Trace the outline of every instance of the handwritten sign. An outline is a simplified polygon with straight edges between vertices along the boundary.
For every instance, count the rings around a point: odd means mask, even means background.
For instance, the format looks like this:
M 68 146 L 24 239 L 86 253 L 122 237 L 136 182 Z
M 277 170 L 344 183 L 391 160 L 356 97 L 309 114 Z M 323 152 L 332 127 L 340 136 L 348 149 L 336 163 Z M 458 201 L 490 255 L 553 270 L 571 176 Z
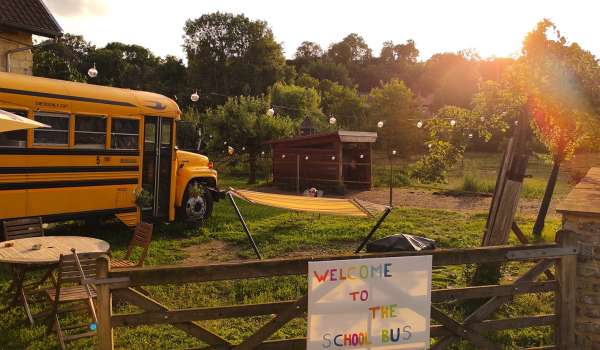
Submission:
M 307 350 L 331 350 L 373 348 L 413 350 L 429 349 L 429 336 L 431 297 L 431 282 L 432 260 L 431 256 L 380 258 L 313 262 L 309 262 L 308 329 Z

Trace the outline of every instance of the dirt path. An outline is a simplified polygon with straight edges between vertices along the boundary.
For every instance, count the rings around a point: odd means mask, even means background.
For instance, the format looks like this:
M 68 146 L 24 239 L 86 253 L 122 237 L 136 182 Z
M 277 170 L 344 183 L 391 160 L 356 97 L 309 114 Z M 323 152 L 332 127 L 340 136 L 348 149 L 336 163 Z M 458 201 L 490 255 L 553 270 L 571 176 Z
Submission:
M 441 209 L 453 211 L 484 212 L 488 212 L 492 197 L 465 195 L 459 196 L 445 195 L 435 191 L 407 188 L 394 188 L 393 193 L 393 204 L 397 207 L 405 207 L 426 208 Z M 375 203 L 382 204 L 388 204 L 389 200 L 389 189 L 385 188 L 376 188 L 369 191 L 364 191 L 349 193 L 346 197 L 354 197 Z M 517 215 L 530 217 L 537 215 L 537 213 L 541 200 L 521 199 L 519 205 Z M 556 215 L 555 210 L 556 200 L 553 200 L 549 211 L 549 215 Z

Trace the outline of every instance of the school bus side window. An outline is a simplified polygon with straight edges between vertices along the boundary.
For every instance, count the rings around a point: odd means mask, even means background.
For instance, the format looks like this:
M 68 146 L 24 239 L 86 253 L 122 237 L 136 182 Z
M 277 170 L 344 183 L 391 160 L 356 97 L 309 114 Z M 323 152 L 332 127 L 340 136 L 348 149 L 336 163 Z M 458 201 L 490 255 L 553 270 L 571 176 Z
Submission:
M 75 148 L 88 148 L 101 149 L 105 148 L 106 138 L 106 131 L 107 125 L 106 118 L 101 116 L 87 116 L 75 115 Z
M 139 120 L 119 118 L 112 118 L 111 127 L 111 148 L 115 149 L 138 150 L 139 134 Z
M 22 148 L 26 147 L 27 134 L 27 130 L 19 130 L 15 131 L 0 133 L 0 147 L 17 147 Z M 8 112 L 27 118 L 27 114 L 25 111 L 5 110 Z
M 69 142 L 69 120 L 70 116 L 66 114 L 38 112 L 33 115 L 35 120 L 50 126 L 50 128 L 39 128 L 34 130 L 34 137 L 33 144 L 38 145 L 68 146 Z

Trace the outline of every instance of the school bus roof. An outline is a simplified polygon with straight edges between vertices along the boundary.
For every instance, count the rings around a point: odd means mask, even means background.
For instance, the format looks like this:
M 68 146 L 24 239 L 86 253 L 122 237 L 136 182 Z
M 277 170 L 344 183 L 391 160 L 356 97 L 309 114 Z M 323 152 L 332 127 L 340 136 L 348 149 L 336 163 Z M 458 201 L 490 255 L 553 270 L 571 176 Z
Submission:
M 176 102 L 169 98 L 155 93 L 110 87 L 52 79 L 36 77 L 18 74 L 0 72 L 0 105 L 17 108 L 26 108 L 32 110 L 37 110 L 108 115 L 153 115 L 179 119 L 181 112 Z

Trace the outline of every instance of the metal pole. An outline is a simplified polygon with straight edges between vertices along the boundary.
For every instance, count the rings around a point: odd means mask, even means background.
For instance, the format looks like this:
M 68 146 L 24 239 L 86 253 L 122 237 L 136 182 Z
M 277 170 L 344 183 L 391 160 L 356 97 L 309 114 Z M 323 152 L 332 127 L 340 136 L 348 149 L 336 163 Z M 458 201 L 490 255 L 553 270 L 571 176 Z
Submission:
M 297 163 L 296 161 L 297 169 L 296 188 L 297 193 L 299 196 L 300 192 L 300 156 L 298 153 L 296 157 Z
M 262 257 L 254 240 L 240 211 L 231 193 L 228 192 L 227 194 L 229 198 L 231 203 L 234 208 L 239 219 L 247 236 L 250 241 L 254 251 L 258 259 L 262 259 Z
M 390 171 L 389 190 L 389 206 L 392 207 L 393 205 L 393 165 L 391 156 L 389 156 Z
M 374 234 L 381 224 L 391 211 L 392 207 L 387 207 L 382 215 L 375 225 L 371 230 L 364 240 L 361 242 L 360 246 L 356 249 L 355 254 L 358 254 L 367 243 L 370 239 L 373 234 Z

